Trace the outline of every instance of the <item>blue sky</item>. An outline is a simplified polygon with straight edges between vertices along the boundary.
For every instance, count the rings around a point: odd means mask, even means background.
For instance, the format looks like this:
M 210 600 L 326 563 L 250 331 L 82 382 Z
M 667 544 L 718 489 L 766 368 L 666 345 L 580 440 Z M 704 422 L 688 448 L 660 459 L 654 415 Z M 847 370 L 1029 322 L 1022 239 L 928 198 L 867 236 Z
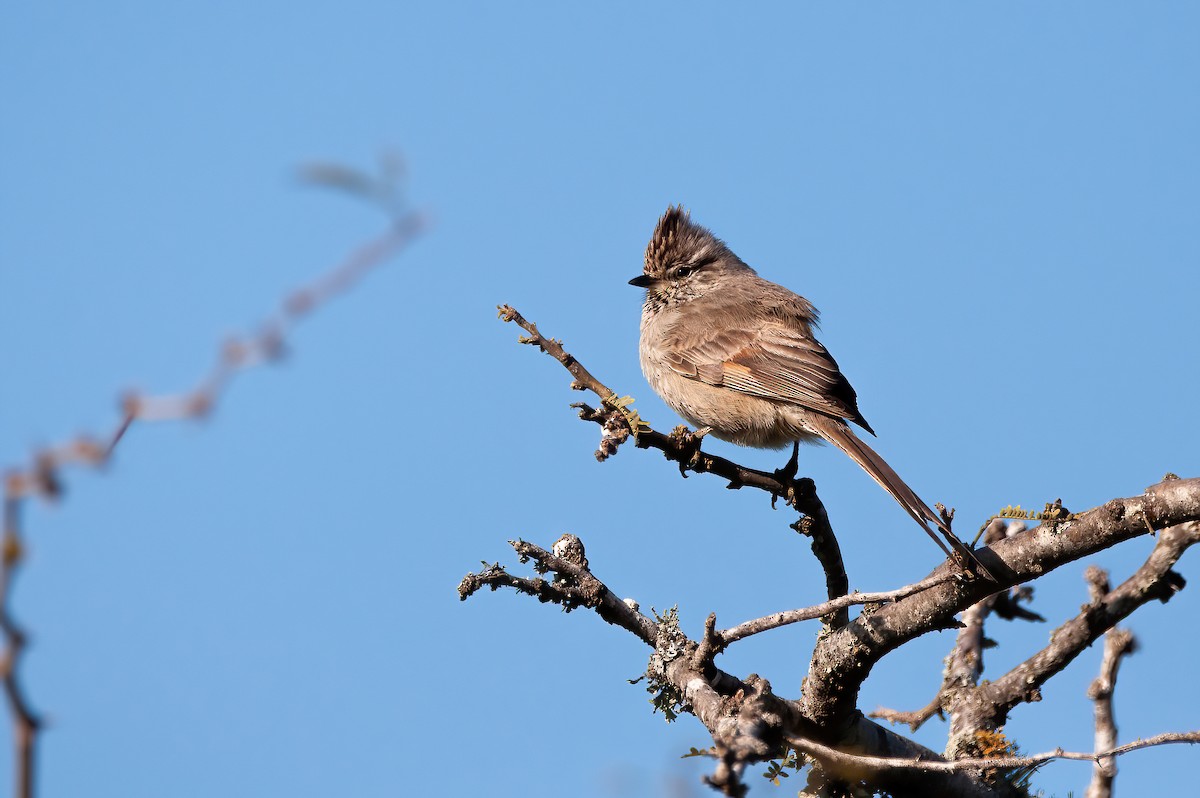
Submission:
M 368 166 L 386 149 L 405 154 L 411 199 L 437 222 L 411 249 L 297 330 L 286 362 L 241 377 L 207 422 L 135 427 L 105 473 L 70 473 L 65 502 L 27 508 L 31 558 L 20 578 L 15 608 L 35 636 L 24 674 L 36 705 L 51 718 L 41 761 L 43 796 L 440 795 L 700 796 L 698 763 L 677 756 L 707 738 L 693 719 L 666 726 L 632 679 L 649 652 L 597 618 L 494 593 L 460 604 L 454 587 L 481 560 L 512 562 L 506 538 L 549 544 L 566 530 L 582 536 L 594 571 L 618 592 L 663 610 L 678 603 L 685 628 L 696 633 L 711 610 L 724 625 L 821 599 L 820 573 L 782 511 L 632 448 L 597 465 L 595 428 L 573 419 L 567 374 L 495 319 L 494 305 L 511 302 L 665 430 L 678 421 L 646 386 L 635 359 L 640 293 L 628 286 L 656 217 L 680 201 L 764 275 L 805 295 L 824 312 L 823 340 L 854 384 L 881 451 L 925 499 L 955 505 L 964 531 L 1009 503 L 1036 507 L 1059 496 L 1073 510 L 1139 492 L 1167 472 L 1200 473 L 1195 413 L 1200 196 L 1199 13 L 1186 3 L 774 4 L 736 12 L 725 6 L 330 3 L 28 4 L 0 11 L 0 300 L 5 359 L 0 462 L 21 465 L 37 447 L 114 424 L 122 390 L 181 391 L 200 377 L 224 336 L 255 325 L 282 297 L 381 229 L 373 208 L 297 184 L 295 168 L 314 159 Z M 891 500 L 836 450 L 806 449 L 803 460 L 840 532 L 854 588 L 888 589 L 924 576 L 939 555 Z M 1179 624 L 1200 612 L 1194 588 L 1132 620 L 1144 649 L 1124 666 L 1115 706 L 1122 740 L 1200 726 L 1200 685 L 1170 676 L 1200 653 Z M 1025 750 L 1090 749 L 1094 650 L 1048 686 L 1044 703 L 1015 711 L 1007 731 Z M 1051 624 L 990 626 L 989 674 L 1018 663 L 1087 598 L 1080 562 L 1043 581 L 1035 606 Z M 864 688 L 863 706 L 922 707 L 936 690 L 950 636 L 931 636 L 885 660 Z M 745 642 L 719 661 L 731 672 L 764 674 L 781 694 L 795 695 L 817 627 L 810 623 Z M 1161 794 L 1194 771 L 1194 751 L 1174 747 L 1124 757 L 1120 789 Z M 1087 764 L 1048 765 L 1036 781 L 1048 794 L 1082 793 Z M 1147 555 L 1149 539 L 1096 559 L 1120 581 Z M 780 456 L 711 443 L 715 450 L 760 468 L 778 467 Z M 918 738 L 940 749 L 945 727 L 933 721 Z

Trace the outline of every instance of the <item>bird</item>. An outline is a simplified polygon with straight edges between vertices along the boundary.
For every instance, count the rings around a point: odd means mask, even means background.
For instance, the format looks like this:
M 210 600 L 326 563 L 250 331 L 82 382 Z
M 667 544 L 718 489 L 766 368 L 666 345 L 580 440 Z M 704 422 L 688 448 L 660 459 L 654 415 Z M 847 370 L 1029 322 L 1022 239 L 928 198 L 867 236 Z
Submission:
M 646 290 L 641 319 L 639 350 L 641 369 L 652 388 L 671 408 L 705 435 L 748 447 L 778 449 L 793 445 L 793 457 L 784 471 L 794 476 L 799 443 L 830 442 L 847 455 L 888 492 L 952 560 L 956 551 L 961 566 L 994 581 L 993 577 L 947 525 L 849 425 L 856 425 L 874 436 L 874 431 L 859 409 L 856 393 L 831 354 L 814 336 L 820 314 L 810 301 L 782 286 L 764 279 L 708 229 L 696 223 L 681 205 L 673 205 L 660 217 L 645 251 L 643 272 L 628 283 Z

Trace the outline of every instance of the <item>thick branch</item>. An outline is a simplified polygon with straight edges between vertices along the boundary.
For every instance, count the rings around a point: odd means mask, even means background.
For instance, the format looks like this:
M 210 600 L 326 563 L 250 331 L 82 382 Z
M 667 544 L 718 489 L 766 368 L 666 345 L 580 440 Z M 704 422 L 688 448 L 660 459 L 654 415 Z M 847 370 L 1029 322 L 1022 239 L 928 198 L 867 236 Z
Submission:
M 1182 578 L 1171 569 L 1188 547 L 1200 541 L 1200 522 L 1178 523 L 1163 530 L 1147 561 L 1126 581 L 1053 632 L 1049 645 L 1012 670 L 980 689 L 980 699 L 991 707 L 994 724 L 1003 725 L 1009 711 L 1020 702 L 1040 699 L 1040 688 L 1046 681 L 1059 672 L 1102 635 L 1141 606 L 1153 600 L 1167 601 L 1183 586 Z M 1183 498 L 1185 494 L 1173 488 L 1179 484 L 1196 480 L 1180 480 L 1162 483 L 1148 491 L 1147 497 L 1165 487 L 1160 493 Z M 1159 503 L 1157 518 L 1176 514 L 1167 512 L 1169 507 Z M 1132 524 L 1141 523 L 1136 515 L 1127 519 Z
M 816 498 L 815 487 L 811 479 L 803 479 L 806 494 L 811 491 L 813 501 L 808 503 L 809 508 L 806 515 L 792 527 L 811 538 L 811 549 L 825 573 L 826 593 L 830 603 L 847 595 L 850 586 L 840 547 L 824 507 Z M 828 629 L 842 629 L 849 621 L 848 609 L 838 606 L 823 615 L 823 623 Z
M 880 658 L 913 638 L 936 629 L 954 628 L 953 615 L 995 591 L 997 584 L 976 580 L 945 583 L 908 597 L 868 615 L 859 616 L 845 628 L 818 641 L 802 699 L 803 713 L 823 728 L 838 728 L 854 715 L 860 685 Z M 1200 519 L 1200 479 L 1171 479 L 1149 488 L 1140 496 L 1115 500 L 1080 515 L 1076 520 L 1055 524 L 1045 524 L 978 551 L 985 564 L 1000 581 L 1001 588 L 1036 578 L 1053 569 L 1149 531 Z M 1166 537 L 1177 545 L 1162 550 L 1158 557 L 1168 559 L 1164 573 L 1189 543 L 1172 534 Z M 1126 612 L 1112 620 L 1113 624 L 1136 607 L 1121 605 Z
M 719 766 L 709 781 L 728 795 L 743 795 L 740 775 L 746 764 L 776 757 L 785 741 L 816 759 L 831 777 L 852 782 L 864 779 L 895 794 L 949 794 L 967 796 L 999 796 L 1005 788 L 993 786 L 979 775 L 1005 769 L 1026 767 L 1056 758 L 1077 759 L 1117 755 L 1151 744 L 1200 741 L 1200 732 L 1166 735 L 1097 754 L 1075 754 L 1058 751 L 1026 757 L 987 758 L 946 761 L 939 755 L 858 715 L 839 728 L 821 726 L 803 712 L 803 704 L 775 697 L 766 681 L 752 675 L 742 681 L 711 664 L 717 637 L 712 616 L 707 620 L 704 640 L 697 644 L 687 639 L 673 622 L 668 627 L 641 616 L 632 602 L 622 601 L 587 570 L 580 543 L 575 563 L 526 542 L 513 543 L 519 555 L 535 560 L 535 569 L 559 575 L 556 580 L 514 578 L 495 565 L 464 580 L 460 590 L 465 598 L 482 587 L 511 587 L 559 604 L 594 608 L 603 618 L 632 632 L 654 649 L 650 674 L 678 708 L 696 715 L 713 736 Z M 952 582 L 938 582 L 925 588 L 932 593 Z M 811 608 L 808 614 L 818 618 L 823 607 Z M 886 611 L 890 604 L 871 613 L 877 615 Z
M 693 712 L 713 736 L 719 760 L 724 756 L 717 777 L 708 780 L 731 796 L 741 793 L 725 789 L 721 783 L 721 774 L 729 774 L 738 765 L 765 760 L 776 756 L 785 740 L 801 751 L 812 756 L 832 778 L 854 783 L 868 775 L 862 766 L 862 757 L 844 751 L 866 751 L 891 761 L 941 762 L 937 753 L 868 721 L 862 720 L 847 730 L 839 749 L 810 744 L 817 730 L 798 712 L 796 703 L 774 696 L 767 681 L 752 674 L 743 682 L 718 671 L 716 677 L 707 679 L 687 658 L 679 658 L 666 670 L 671 681 L 685 691 Z M 993 798 L 999 794 L 993 787 L 976 779 L 971 772 L 950 770 L 932 773 L 899 769 L 889 772 L 871 772 L 874 784 L 898 794 L 947 795 Z
M 983 671 L 984 623 L 991 610 L 994 597 L 989 597 L 968 607 L 962 614 L 962 627 L 958 633 L 955 646 L 947 658 L 945 680 L 943 687 L 943 705 L 950 717 L 950 731 L 946 752 L 952 758 L 970 749 L 969 742 L 980 727 L 976 721 L 977 715 L 971 711 L 971 697 Z
M 752 674 L 743 680 L 713 666 L 712 658 L 719 641 L 712 615 L 706 622 L 704 639 L 698 644 L 687 639 L 670 617 L 659 624 L 641 615 L 632 603 L 620 600 L 583 566 L 566 560 L 525 541 L 512 542 L 517 554 L 535 561 L 535 571 L 557 574 L 557 580 L 516 577 L 495 564 L 465 578 L 458 588 L 463 600 L 486 586 L 492 590 L 507 587 L 568 608 L 587 606 L 609 621 L 625 628 L 654 649 L 648 674 L 655 682 L 655 688 L 676 697 L 678 707 L 695 715 L 713 735 L 719 766 L 709 781 L 728 795 L 742 795 L 741 771 L 748 763 L 769 760 L 781 750 L 785 734 L 815 735 L 817 730 L 800 714 L 797 703 L 773 695 L 768 682 Z M 846 731 L 845 744 L 853 749 L 900 757 L 936 759 L 938 754 L 877 725 L 862 719 Z M 808 611 L 812 618 L 822 617 L 827 606 L 821 605 Z M 956 775 L 944 783 L 952 785 L 967 777 Z M 963 794 L 992 795 L 990 791 Z
M 962 625 L 956 637 L 955 646 L 947 657 L 942 683 L 932 701 L 924 708 L 915 712 L 902 712 L 881 707 L 868 716 L 896 723 L 906 723 L 914 732 L 935 714 L 949 713 L 951 719 L 949 740 L 946 749 L 948 757 L 971 755 L 979 749 L 978 731 L 995 731 L 988 721 L 988 715 L 977 711 L 976 688 L 983 671 L 983 653 L 988 643 L 983 630 L 984 621 L 991 614 L 1005 620 L 1043 621 L 1042 616 L 1022 606 L 1032 597 L 1033 587 L 1020 586 L 991 595 L 969 607 L 963 612 Z M 1023 533 L 1027 527 L 1020 521 L 1009 523 L 997 517 L 984 530 L 985 543 L 990 546 L 1007 537 Z
M 947 658 L 943 684 L 940 692 L 944 708 L 950 716 L 950 727 L 946 750 L 947 757 L 954 758 L 979 753 L 976 732 L 995 729 L 987 724 L 987 715 L 977 711 L 976 690 L 984 669 L 985 622 L 999 601 L 1004 598 L 1015 608 L 1019 608 L 1016 598 L 1008 599 L 1008 591 L 993 594 L 971 605 L 962 614 L 962 627 L 958 633 L 955 646 Z M 1007 538 L 1010 532 L 1014 535 L 1024 532 L 1027 528 L 1019 521 L 1010 526 L 1001 519 L 994 519 L 987 527 L 984 537 L 985 545 L 992 546 Z

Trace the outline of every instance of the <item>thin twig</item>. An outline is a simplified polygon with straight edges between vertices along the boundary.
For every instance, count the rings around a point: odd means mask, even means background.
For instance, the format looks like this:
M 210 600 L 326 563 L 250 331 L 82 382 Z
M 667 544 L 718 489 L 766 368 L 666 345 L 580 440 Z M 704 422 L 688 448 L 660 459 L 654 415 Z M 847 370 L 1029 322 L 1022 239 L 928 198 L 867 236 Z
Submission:
M 940 773 L 956 772 L 975 769 L 1002 770 L 1033 767 L 1054 760 L 1094 761 L 1102 758 L 1118 756 L 1149 747 L 1179 743 L 1200 744 L 1200 730 L 1185 732 L 1165 733 L 1139 740 L 1101 752 L 1072 752 L 1061 749 L 1025 756 L 986 758 L 968 758 L 952 760 L 925 760 L 867 756 L 840 751 L 808 739 L 789 736 L 788 741 L 795 748 L 819 760 L 827 760 L 845 767 L 856 767 L 863 770 L 880 771 L 891 769 L 909 769 Z
M 549 582 L 545 579 L 520 577 L 509 573 L 500 565 L 492 565 L 477 573 L 468 574 L 460 583 L 458 590 L 461 600 L 465 600 L 482 588 L 509 587 L 545 601 L 557 603 L 568 610 L 583 606 L 594 610 L 605 620 L 630 631 L 650 646 L 654 647 L 658 632 L 657 624 L 643 614 L 633 605 L 621 599 L 590 571 L 585 564 L 577 564 L 526 541 L 508 541 L 522 560 L 531 559 L 535 561 L 535 569 L 541 573 L 552 572 L 565 577 L 562 581 Z
M 717 632 L 723 648 L 734 642 L 759 633 L 802 621 L 815 619 L 852 606 L 892 602 L 947 582 L 955 581 L 960 578 L 957 573 L 941 571 L 918 582 L 894 590 L 881 592 L 853 592 L 835 599 L 808 607 L 781 612 L 744 622 L 728 629 Z
M 527 320 L 515 309 L 507 305 L 500 305 L 499 316 L 503 321 L 515 323 L 531 334 L 520 339 L 521 343 L 534 345 L 561 363 L 574 378 L 572 387 L 578 390 L 587 390 L 599 397 L 604 407 L 598 411 L 580 403 L 581 418 L 603 425 L 615 415 L 624 422 L 626 433 L 635 438 L 638 448 L 652 448 L 661 451 L 667 458 L 696 473 L 709 473 L 726 479 L 731 488 L 751 487 L 762 490 L 775 497 L 783 497 L 790 503 L 803 500 L 816 500 L 815 494 L 802 497 L 796 495 L 796 484 L 776 473 L 747 468 L 722 457 L 699 451 L 695 437 L 682 428 L 670 435 L 653 430 L 631 406 L 632 401 L 629 397 L 619 398 L 615 392 L 595 377 L 572 355 L 564 350 L 560 341 L 542 335 L 535 324 Z M 801 505 L 800 510 L 807 513 Z
M 3 685 L 14 729 L 14 759 L 15 795 L 19 798 L 30 798 L 34 795 L 38 733 L 42 724 L 40 716 L 35 712 L 20 680 L 20 666 L 26 652 L 27 634 L 11 612 L 13 581 L 23 559 L 24 546 L 20 531 L 19 519 L 20 501 L 7 495 L 4 499 L 2 551 L 0 557 L 0 618 L 5 644 L 2 666 Z M 5 483 L 12 483 L 11 476 Z

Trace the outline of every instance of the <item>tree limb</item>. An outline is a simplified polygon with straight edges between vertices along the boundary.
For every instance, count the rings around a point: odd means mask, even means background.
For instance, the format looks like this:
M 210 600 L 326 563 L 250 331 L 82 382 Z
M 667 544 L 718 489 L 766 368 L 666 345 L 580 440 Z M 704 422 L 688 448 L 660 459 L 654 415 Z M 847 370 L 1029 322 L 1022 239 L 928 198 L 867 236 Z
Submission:
M 1023 667 L 1022 677 L 1049 678 L 1094 638 L 1153 597 L 1165 600 L 1183 582 L 1170 568 L 1200 533 L 1200 481 L 1170 477 L 1135 497 L 1114 500 L 1082 514 L 1057 513 L 1032 530 L 1000 524 L 978 556 L 999 581 L 961 580 L 956 563 L 944 563 L 919 583 L 881 594 L 835 595 L 841 554 L 824 563 L 830 600 L 811 607 L 775 613 L 717 632 L 715 615 L 708 615 L 700 642 L 690 640 L 679 630 L 676 613 L 622 624 L 655 648 L 647 673 L 656 708 L 693 713 L 713 735 L 717 769 L 707 781 L 727 795 L 743 795 L 742 771 L 748 763 L 777 757 L 787 744 L 818 762 L 825 774 L 852 786 L 869 776 L 868 786 L 895 794 L 1011 795 L 1021 774 L 1004 773 L 1057 758 L 1091 759 L 1098 754 L 1050 753 L 1020 757 L 1006 740 L 976 748 L 988 755 L 950 760 L 861 716 L 856 707 L 860 686 L 877 661 L 906 642 L 935 629 L 963 629 L 946 678 L 959 691 L 948 699 L 945 691 L 919 715 L 927 718 L 951 701 L 964 733 L 997 730 L 1014 702 L 1029 699 L 980 680 L 984 640 L 981 623 L 990 611 L 1006 619 L 1042 620 L 1020 604 L 1030 596 L 1029 587 L 1008 591 L 1063 565 L 1141 535 L 1164 529 L 1149 561 L 1128 581 L 1086 611 L 1087 635 L 1065 634 L 1055 648 L 1055 658 L 1038 654 L 1003 678 L 1016 682 L 1015 672 Z M 580 403 L 580 417 L 603 428 L 597 459 L 611 457 L 630 436 L 639 448 L 656 448 L 686 472 L 712 473 L 727 479 L 729 488 L 756 487 L 784 500 L 805 515 L 796 528 L 829 524 L 810 480 L 796 480 L 785 470 L 773 474 L 754 470 L 700 451 L 698 438 L 682 426 L 666 436 L 650 428 L 631 407 L 632 398 L 619 398 L 555 341 L 544 336 L 510 306 L 500 306 L 501 317 L 531 333 L 520 341 L 538 346 L 573 374 L 572 389 L 593 391 L 602 403 L 597 409 Z M 714 658 L 733 642 L 769 629 L 821 616 L 828 626 L 816 644 L 798 701 L 776 697 L 766 681 L 754 674 L 740 679 L 715 667 Z M 566 606 L 581 599 L 571 586 L 483 573 L 478 583 L 522 589 Z M 1099 753 L 1114 756 L 1151 744 L 1200 741 L 1200 732 L 1187 732 Z M 848 622 L 848 608 L 872 599 L 879 602 Z M 539 564 L 552 570 L 559 566 L 542 557 Z M 966 610 L 965 624 L 958 624 L 954 615 Z M 972 748 L 951 747 L 960 757 Z
M 996 584 L 978 581 L 947 582 L 884 607 L 869 615 L 861 615 L 845 628 L 818 640 L 801 700 L 804 713 L 822 727 L 840 728 L 855 714 L 859 688 L 875 663 L 904 643 L 932 630 L 952 628 L 952 616 L 996 590 Z M 1141 496 L 1113 500 L 1066 522 L 1043 525 L 976 551 L 1003 588 L 1034 579 L 1050 570 L 1148 532 L 1149 528 L 1161 528 L 1200 519 L 1200 479 L 1169 479 L 1147 489 Z M 1164 534 L 1150 560 L 1161 567 L 1163 578 L 1191 541 L 1192 535 Z M 994 691 L 993 703 L 1019 700 L 1018 679 L 1015 675 L 1005 684 L 1013 695 L 1006 697 L 995 683 L 983 689 Z M 1124 612 L 1098 631 L 1097 636 L 1138 606 L 1119 601 L 1110 609 Z M 1142 600 L 1163 596 L 1164 585 L 1156 581 L 1151 594 Z
M 980 698 L 991 709 L 993 724 L 1003 725 L 1009 711 L 1020 702 L 1040 699 L 1040 688 L 1049 678 L 1058 673 L 1103 634 L 1144 604 L 1154 600 L 1165 602 L 1183 587 L 1183 578 L 1171 569 L 1186 549 L 1200 540 L 1200 521 L 1176 524 L 1164 529 L 1146 562 L 1126 581 L 1053 632 L 1049 645 L 1004 675 L 982 688 Z M 1160 483 L 1146 493 L 1159 492 L 1165 496 L 1184 497 L 1176 485 L 1196 480 L 1179 480 Z M 1170 517 L 1176 517 L 1164 503 L 1158 503 L 1159 511 Z M 1142 523 L 1138 513 L 1126 517 L 1131 524 Z
M 584 565 L 577 564 L 555 555 L 529 542 L 518 540 L 509 542 L 523 562 L 529 559 L 535 560 L 535 569 L 542 573 L 551 571 L 564 577 L 561 581 L 549 582 L 543 579 L 528 579 L 511 575 L 496 563 L 477 574 L 468 574 L 460 583 L 458 590 L 461 600 L 465 600 L 486 585 L 493 590 L 503 586 L 537 597 L 540 601 L 557 603 L 569 610 L 582 606 L 593 609 L 606 621 L 626 629 L 649 645 L 654 647 L 658 632 L 657 625 L 629 603 L 619 598 Z

